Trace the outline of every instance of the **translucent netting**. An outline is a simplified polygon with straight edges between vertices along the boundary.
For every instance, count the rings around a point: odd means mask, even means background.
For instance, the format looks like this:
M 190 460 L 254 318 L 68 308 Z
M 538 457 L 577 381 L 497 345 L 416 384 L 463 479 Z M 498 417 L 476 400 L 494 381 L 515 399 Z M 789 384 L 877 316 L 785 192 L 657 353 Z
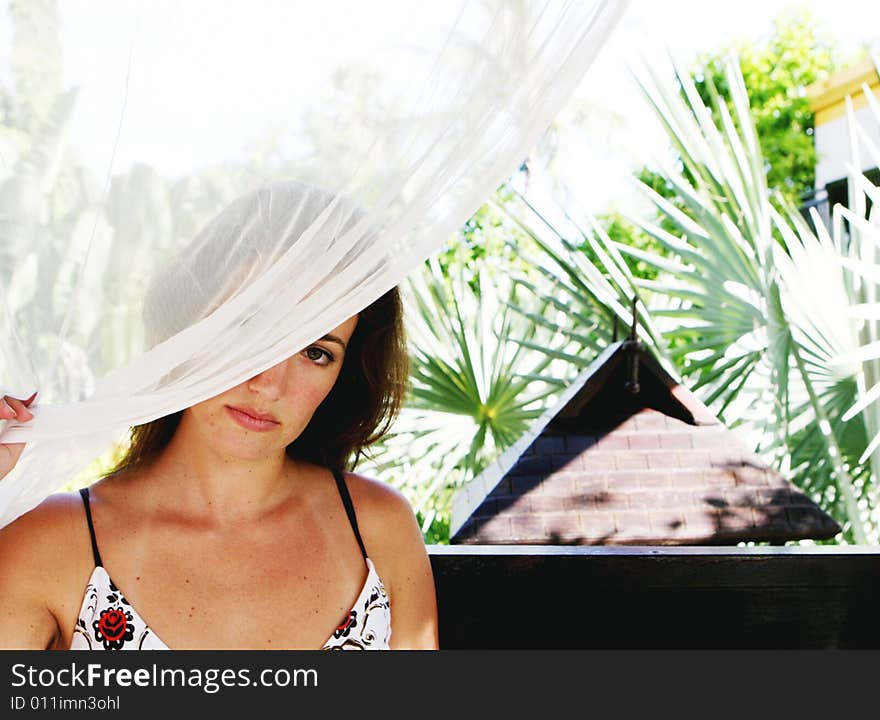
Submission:
M 0 483 L 0 523 L 6 524 L 70 480 L 127 428 L 174 412 L 218 394 L 283 360 L 363 308 L 399 282 L 448 237 L 519 163 L 576 86 L 624 8 L 623 1 L 483 2 L 466 3 L 225 3 L 65 4 L 67 16 L 26 18 L 28 4 L 15 4 L 7 22 L 12 48 L 2 79 L 8 113 L 0 121 L 0 298 L 0 390 L 21 398 L 39 390 L 33 423 L 5 428 L 2 441 L 29 443 L 17 469 Z M 79 7 L 107 23 L 93 28 L 70 13 Z M 76 44 L 76 32 L 101 38 L 112 42 Z M 33 3 L 34 12 L 52 13 L 45 4 Z

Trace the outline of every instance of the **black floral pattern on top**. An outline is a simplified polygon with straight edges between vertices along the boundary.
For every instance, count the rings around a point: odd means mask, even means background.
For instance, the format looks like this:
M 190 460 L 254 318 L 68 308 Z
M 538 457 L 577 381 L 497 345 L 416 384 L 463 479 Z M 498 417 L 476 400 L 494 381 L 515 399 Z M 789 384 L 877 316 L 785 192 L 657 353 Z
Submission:
M 328 650 L 349 650 L 388 649 L 391 631 L 390 624 L 390 605 L 386 590 L 378 577 L 374 585 L 365 585 L 362 593 L 355 606 L 362 608 L 359 616 L 356 608 L 351 610 L 346 621 L 339 626 L 323 649 Z M 368 561 L 372 573 L 374 569 L 372 563 Z M 356 622 L 360 617 L 360 625 Z
M 80 490 L 83 499 L 92 545 L 95 567 L 89 580 L 71 640 L 71 649 L 106 650 L 155 650 L 170 649 L 151 629 L 110 578 L 101 560 L 96 541 L 90 509 L 88 488 Z M 361 590 L 351 609 L 323 646 L 322 650 L 361 649 L 390 649 L 391 623 L 390 602 L 374 565 L 368 556 L 358 529 L 353 505 L 342 474 L 333 472 L 338 488 L 356 539 L 368 568 L 368 573 Z
M 111 592 L 106 597 L 106 601 L 111 604 L 121 603 L 130 607 L 130 604 L 111 580 L 109 580 L 109 587 Z
M 74 631 L 71 649 L 114 650 L 169 649 L 167 645 L 152 631 L 111 580 L 103 567 L 97 565 L 88 584 Z M 367 559 L 369 571 L 361 592 L 353 607 L 323 646 L 322 650 L 374 649 L 388 649 L 391 631 L 390 605 L 386 591 L 371 561 Z
M 333 637 L 337 639 L 341 637 L 347 637 L 353 628 L 357 627 L 357 610 L 351 610 L 345 620 L 336 629 L 333 634 Z

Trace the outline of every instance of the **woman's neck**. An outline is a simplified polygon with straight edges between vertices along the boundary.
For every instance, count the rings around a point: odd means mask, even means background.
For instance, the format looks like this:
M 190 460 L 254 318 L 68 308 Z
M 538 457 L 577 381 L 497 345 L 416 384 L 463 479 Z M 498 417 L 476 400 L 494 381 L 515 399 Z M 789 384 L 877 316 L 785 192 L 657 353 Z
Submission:
M 242 458 L 223 454 L 214 447 L 193 436 L 185 422 L 181 422 L 171 441 L 150 467 L 150 481 L 158 484 L 165 500 L 174 503 L 175 509 L 203 522 L 220 525 L 258 518 L 275 509 L 289 498 L 295 486 L 295 461 L 287 457 L 283 449 L 277 453 L 257 458 Z

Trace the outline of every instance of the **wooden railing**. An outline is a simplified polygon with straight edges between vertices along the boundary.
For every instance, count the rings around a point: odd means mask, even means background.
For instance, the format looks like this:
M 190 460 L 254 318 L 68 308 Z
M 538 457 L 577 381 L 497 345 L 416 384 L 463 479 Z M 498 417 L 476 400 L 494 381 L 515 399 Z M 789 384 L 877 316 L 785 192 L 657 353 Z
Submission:
M 683 547 L 428 546 L 437 588 L 441 649 L 544 649 L 847 648 L 880 648 L 880 548 L 859 546 L 771 547 L 741 548 Z

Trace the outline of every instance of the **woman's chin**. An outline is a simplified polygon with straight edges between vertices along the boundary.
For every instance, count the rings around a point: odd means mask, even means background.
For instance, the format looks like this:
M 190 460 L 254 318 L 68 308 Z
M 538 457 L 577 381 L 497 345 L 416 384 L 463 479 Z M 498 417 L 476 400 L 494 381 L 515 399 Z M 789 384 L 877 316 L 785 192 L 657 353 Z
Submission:
M 269 438 L 257 437 L 242 437 L 238 434 L 231 433 L 226 437 L 217 437 L 213 447 L 216 453 L 232 461 L 256 462 L 265 461 L 275 457 L 281 457 L 285 455 L 286 449 L 286 444 L 279 444 L 277 440 L 273 443 Z
M 230 462 L 264 462 L 284 455 L 288 444 L 292 441 L 290 427 L 282 426 L 267 430 L 262 428 L 254 430 L 243 427 L 241 423 L 227 411 L 211 408 L 212 412 L 197 413 L 190 411 L 190 418 L 185 415 L 178 432 L 185 448 L 187 443 L 184 439 L 208 448 L 212 454 Z

